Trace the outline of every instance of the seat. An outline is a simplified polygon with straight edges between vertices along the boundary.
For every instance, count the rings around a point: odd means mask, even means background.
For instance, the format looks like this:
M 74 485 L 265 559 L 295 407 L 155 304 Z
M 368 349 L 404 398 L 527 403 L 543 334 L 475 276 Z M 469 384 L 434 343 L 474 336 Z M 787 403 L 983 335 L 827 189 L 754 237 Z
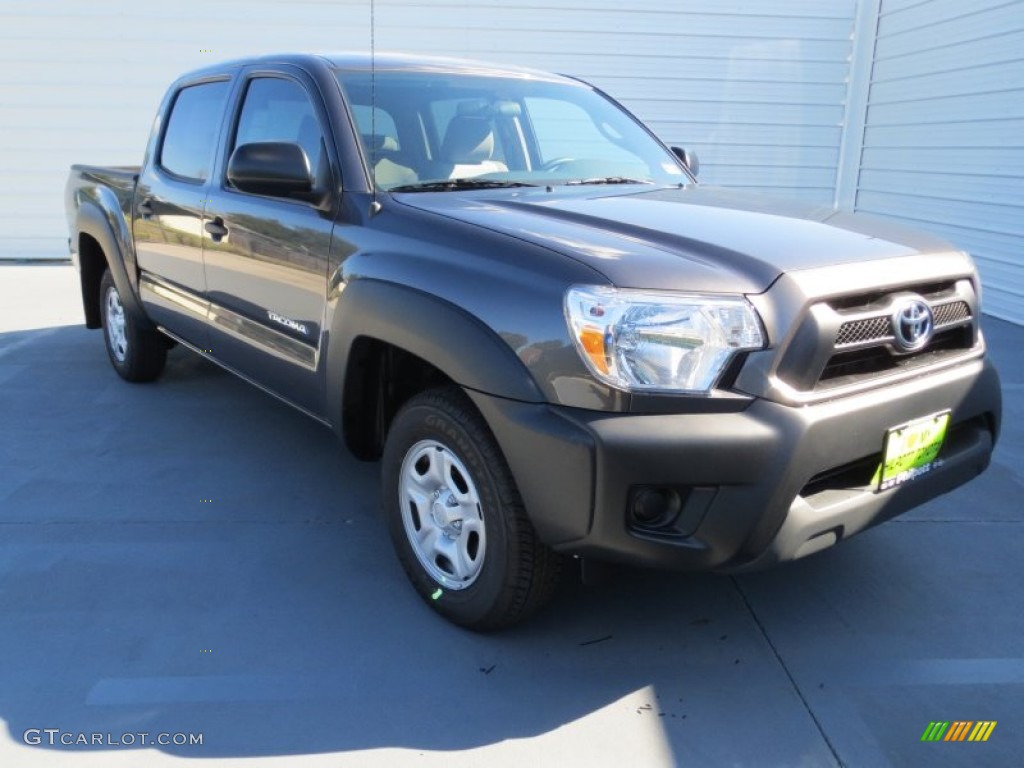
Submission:
M 401 155 L 398 143 L 394 137 L 380 134 L 361 134 L 360 138 L 365 149 L 370 156 L 373 167 L 374 180 L 377 185 L 386 189 L 393 187 L 416 182 L 420 179 L 413 169 L 399 162 Z
M 470 177 L 497 172 L 506 172 L 509 168 L 502 162 L 492 159 L 495 146 L 494 130 L 490 119 L 484 116 L 470 115 L 456 115 L 450 120 L 441 146 L 440 159 L 445 165 L 445 172 L 442 176 L 450 179 Z

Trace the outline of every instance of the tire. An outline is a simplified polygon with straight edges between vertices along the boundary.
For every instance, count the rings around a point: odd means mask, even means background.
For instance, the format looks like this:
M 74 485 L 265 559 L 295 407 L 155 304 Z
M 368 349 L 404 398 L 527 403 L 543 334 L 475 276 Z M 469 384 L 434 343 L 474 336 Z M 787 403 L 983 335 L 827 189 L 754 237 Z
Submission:
M 454 623 L 477 631 L 506 628 L 530 616 L 550 599 L 561 572 L 561 558 L 540 541 L 528 519 L 514 481 L 499 448 L 486 423 L 462 391 L 454 386 L 425 391 L 409 400 L 396 414 L 387 435 L 382 462 L 383 505 L 386 521 L 401 564 L 419 595 L 428 605 Z
M 111 273 L 108 269 L 103 275 L 100 285 L 100 308 L 104 340 L 109 359 L 114 368 L 123 379 L 132 382 L 145 382 L 152 381 L 159 377 L 165 365 L 168 346 L 164 339 L 157 331 L 141 327 L 136 318 L 125 310 Z

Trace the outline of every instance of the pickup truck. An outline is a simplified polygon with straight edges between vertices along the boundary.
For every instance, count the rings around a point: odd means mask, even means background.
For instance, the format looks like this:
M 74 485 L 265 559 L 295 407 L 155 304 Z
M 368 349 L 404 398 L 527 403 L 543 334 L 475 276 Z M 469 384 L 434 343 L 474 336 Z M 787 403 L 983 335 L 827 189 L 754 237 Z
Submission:
M 933 236 L 826 207 L 779 201 L 698 184 L 694 154 L 666 146 L 612 98 L 576 78 L 477 62 L 398 56 L 288 54 L 228 62 L 185 74 L 168 89 L 139 168 L 73 166 L 66 190 L 70 253 L 79 271 L 87 328 L 100 328 L 114 371 L 132 383 L 156 379 L 175 343 L 209 359 L 333 429 L 359 459 L 381 462 L 383 514 L 402 566 L 425 602 L 456 624 L 479 630 L 510 626 L 547 602 L 569 557 L 597 566 L 612 562 L 671 569 L 740 571 L 805 557 L 968 482 L 988 466 L 1000 426 L 1001 392 L 981 334 L 980 280 L 970 257 Z

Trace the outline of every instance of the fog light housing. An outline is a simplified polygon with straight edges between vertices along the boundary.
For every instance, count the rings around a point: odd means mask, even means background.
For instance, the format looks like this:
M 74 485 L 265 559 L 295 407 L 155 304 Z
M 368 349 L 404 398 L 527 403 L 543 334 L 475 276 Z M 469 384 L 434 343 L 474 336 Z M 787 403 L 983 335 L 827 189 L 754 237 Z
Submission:
M 633 526 L 647 530 L 657 530 L 670 528 L 678 516 L 682 508 L 683 501 L 677 489 L 667 487 L 643 486 L 633 489 L 628 507 L 630 521 Z

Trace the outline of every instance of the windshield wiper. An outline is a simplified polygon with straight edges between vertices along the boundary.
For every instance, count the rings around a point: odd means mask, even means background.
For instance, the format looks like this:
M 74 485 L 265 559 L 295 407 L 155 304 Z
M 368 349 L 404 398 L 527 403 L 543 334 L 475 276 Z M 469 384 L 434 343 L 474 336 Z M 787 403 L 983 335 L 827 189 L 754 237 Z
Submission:
M 498 188 L 534 187 L 538 185 L 519 181 L 469 178 L 420 182 L 396 186 L 389 189 L 390 192 L 421 192 L 466 190 Z
M 610 184 L 649 184 L 654 183 L 649 180 L 644 180 L 618 176 L 611 176 L 607 177 L 598 177 L 566 181 L 566 185 L 587 185 Z

